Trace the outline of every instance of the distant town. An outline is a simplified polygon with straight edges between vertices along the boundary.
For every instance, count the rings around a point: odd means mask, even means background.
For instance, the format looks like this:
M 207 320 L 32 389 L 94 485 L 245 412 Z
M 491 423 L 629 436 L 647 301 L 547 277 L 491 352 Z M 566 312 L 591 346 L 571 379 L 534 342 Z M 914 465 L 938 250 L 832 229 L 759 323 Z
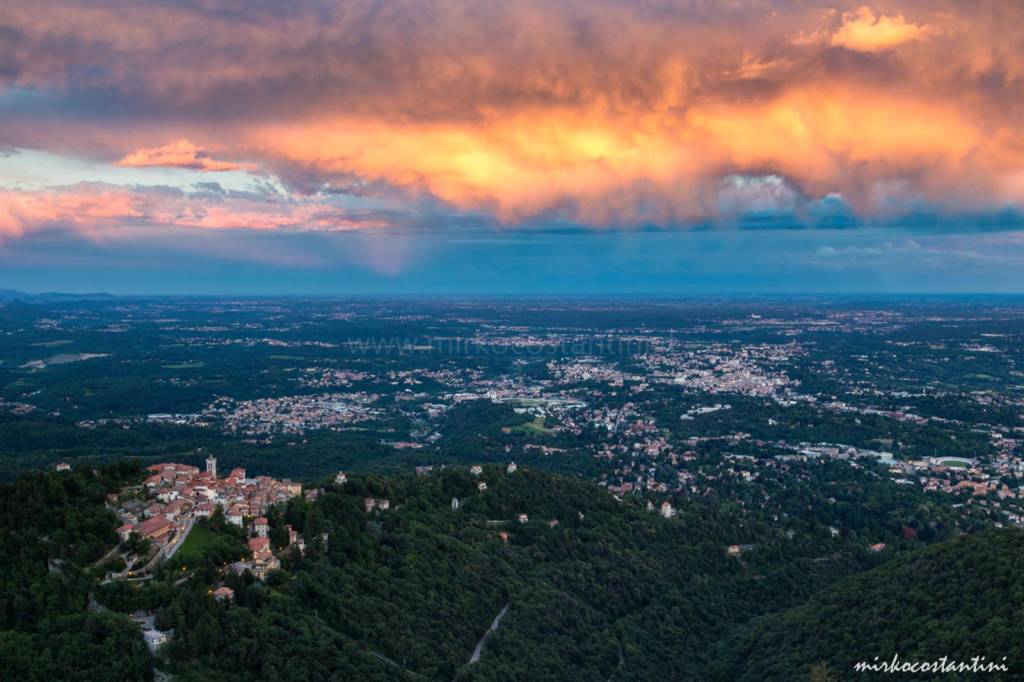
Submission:
M 701 302 L 581 305 L 569 323 L 559 303 L 537 304 L 525 309 L 462 302 L 452 310 L 422 302 L 316 302 L 297 307 L 272 301 L 158 302 L 87 311 L 70 306 L 61 314 L 33 320 L 17 332 L 27 343 L 0 371 L 10 374 L 0 409 L 16 418 L 71 419 L 83 432 L 172 432 L 177 440 L 249 447 L 247 460 L 292 477 L 355 465 L 343 453 L 361 451 L 379 463 L 392 459 L 421 467 L 463 459 L 524 461 L 585 469 L 616 495 L 651 495 L 654 502 L 704 496 L 736 483 L 757 488 L 769 499 L 782 479 L 817 460 L 882 465 L 894 484 L 949 497 L 948 505 L 1004 525 L 1021 525 L 1024 482 L 1024 360 L 1019 351 L 1021 309 L 998 305 L 967 308 L 943 302 L 887 306 L 778 300 L 761 303 L 735 302 L 712 308 Z M 206 513 L 217 499 L 234 520 L 240 507 L 266 504 L 292 488 L 263 481 L 229 494 L 233 473 L 212 489 L 183 475 L 161 501 L 172 521 Z M 50 378 L 71 370 L 85 377 L 124 364 L 145 368 L 146 408 L 110 410 L 91 404 L 87 390 L 64 396 Z M 321 468 L 286 465 L 314 448 Z M 259 361 L 259 374 L 249 378 L 231 367 Z M 158 517 L 133 509 L 138 525 Z M 202 462 L 198 446 L 189 461 Z M 155 359 L 146 348 L 163 349 Z

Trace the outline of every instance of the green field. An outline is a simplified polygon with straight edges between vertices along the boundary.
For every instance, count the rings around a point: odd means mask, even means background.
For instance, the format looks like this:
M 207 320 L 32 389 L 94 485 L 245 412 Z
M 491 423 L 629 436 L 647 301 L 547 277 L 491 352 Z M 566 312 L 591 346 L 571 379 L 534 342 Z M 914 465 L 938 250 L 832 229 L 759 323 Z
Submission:
M 938 463 L 948 468 L 967 468 L 972 466 L 972 462 L 963 458 L 949 457 L 939 457 L 937 459 Z
M 552 429 L 545 426 L 545 419 L 541 416 L 536 416 L 533 420 L 511 428 L 512 432 L 516 433 L 535 434 L 546 435 L 552 433 Z
M 193 526 L 182 547 L 178 552 L 178 556 L 182 558 L 197 556 L 201 555 L 210 547 L 217 537 L 213 532 L 204 526 L 197 523 Z

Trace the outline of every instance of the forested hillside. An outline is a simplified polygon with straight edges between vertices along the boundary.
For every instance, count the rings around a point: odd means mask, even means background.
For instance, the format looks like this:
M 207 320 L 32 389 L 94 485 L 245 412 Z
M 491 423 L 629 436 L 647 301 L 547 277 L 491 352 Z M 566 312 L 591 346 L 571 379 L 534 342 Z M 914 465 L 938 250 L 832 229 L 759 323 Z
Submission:
M 954 539 L 904 556 L 868 572 L 846 579 L 818 594 L 799 607 L 755 621 L 725 642 L 719 651 L 722 663 L 718 676 L 724 680 L 792 680 L 795 674 L 809 675 L 812 670 L 836 680 L 853 676 L 853 667 L 857 661 L 890 660 L 897 653 L 902 660 L 928 662 L 946 657 L 951 661 L 970 662 L 975 655 L 1000 663 L 1005 655 L 1009 672 L 1003 677 L 994 676 L 989 679 L 1021 679 L 1024 660 L 1024 531 L 1006 528 Z M 943 679 L 974 679 L 969 675 L 946 675 Z M 929 673 L 915 679 L 934 679 Z
M 116 542 L 105 496 L 139 476 L 131 465 L 27 476 L 0 490 L 3 602 L 0 652 L 8 679 L 150 679 L 153 664 L 136 627 L 122 613 L 152 610 L 158 629 L 174 631 L 155 662 L 180 680 L 521 679 L 845 679 L 853 661 L 898 652 L 904 657 L 1003 655 L 1020 662 L 1023 532 L 995 531 L 943 541 L 947 531 L 936 524 L 931 547 L 919 538 L 895 539 L 914 509 L 892 509 L 900 501 L 868 494 L 860 514 L 847 518 L 842 535 L 832 536 L 827 510 L 782 519 L 731 503 L 690 501 L 671 519 L 580 479 L 533 471 L 486 467 L 478 477 L 456 466 L 421 476 L 355 476 L 342 485 L 322 481 L 317 501 L 296 498 L 269 513 L 271 542 L 281 551 L 284 565 L 263 583 L 222 570 L 242 542 L 220 513 L 200 524 L 202 538 L 144 583 L 101 583 L 103 556 Z M 308 552 L 285 551 L 287 523 L 304 536 Z M 220 583 L 234 589 L 234 602 L 217 602 L 210 591 Z M 888 524 L 890 545 L 881 552 L 868 548 Z M 389 510 L 366 512 L 366 498 L 389 499 Z M 499 613 L 499 626 L 484 643 L 481 639 Z
M 362 679 L 393 679 L 397 675 L 435 679 L 635 679 L 700 677 L 714 661 L 713 646 L 749 619 L 796 605 L 835 580 L 882 563 L 890 554 L 869 552 L 866 539 L 892 517 L 894 538 L 909 510 L 893 509 L 891 500 L 865 504 L 842 537 L 833 537 L 825 523 L 813 514 L 785 523 L 735 504 L 689 503 L 669 520 L 633 501 L 619 501 L 600 487 L 574 478 L 523 470 L 510 474 L 500 467 L 486 467 L 478 478 L 459 466 L 423 476 L 356 477 L 341 487 L 327 482 L 318 501 L 295 500 L 270 516 L 272 539 L 286 523 L 303 532 L 309 549 L 305 558 L 287 555 L 284 568 L 262 584 L 234 577 L 224 579 L 237 595 L 234 607 L 216 603 L 207 592 L 220 577 L 215 562 L 189 561 L 190 582 L 170 588 L 182 575 L 178 566 L 141 590 L 118 585 L 101 593 L 107 603 L 122 610 L 156 609 L 159 624 L 176 632 L 165 654 L 181 679 L 327 679 L 337 675 Z M 469 664 L 473 650 L 494 618 L 507 605 L 508 609 L 477 663 Z M 366 497 L 389 499 L 391 509 L 369 513 L 362 508 Z
M 84 467 L 73 472 L 23 475 L 14 485 L 0 485 L 0 676 L 3 680 L 147 680 L 152 678 L 152 662 L 136 626 L 124 616 L 89 607 L 89 594 L 104 571 L 99 565 L 107 551 L 117 543 L 115 515 L 104 506 L 106 495 L 142 475 L 138 468 L 128 463 L 114 464 L 97 471 Z

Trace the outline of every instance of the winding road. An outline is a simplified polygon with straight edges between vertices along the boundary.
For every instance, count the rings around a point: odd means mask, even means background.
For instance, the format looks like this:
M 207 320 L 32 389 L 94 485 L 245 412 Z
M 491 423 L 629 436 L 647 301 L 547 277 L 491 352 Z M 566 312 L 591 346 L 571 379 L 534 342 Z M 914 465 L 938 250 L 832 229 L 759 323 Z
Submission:
M 171 559 L 178 550 L 184 544 L 185 540 L 192 529 L 195 522 L 195 517 L 190 516 L 188 520 L 185 529 L 174 539 L 173 546 L 166 554 L 166 559 Z
M 194 525 L 195 517 L 190 517 L 183 531 L 171 543 L 160 548 L 152 558 L 142 568 L 130 570 L 126 569 L 119 573 L 109 574 L 101 583 L 106 584 L 115 580 L 145 580 L 151 578 L 148 574 L 160 561 L 172 558 L 184 543 Z M 131 573 L 132 577 L 127 576 Z
M 500 622 L 510 607 L 510 603 L 506 603 L 496 616 L 488 629 L 477 644 L 470 659 L 469 664 L 474 664 L 478 662 L 481 656 L 484 646 L 491 635 L 498 629 Z

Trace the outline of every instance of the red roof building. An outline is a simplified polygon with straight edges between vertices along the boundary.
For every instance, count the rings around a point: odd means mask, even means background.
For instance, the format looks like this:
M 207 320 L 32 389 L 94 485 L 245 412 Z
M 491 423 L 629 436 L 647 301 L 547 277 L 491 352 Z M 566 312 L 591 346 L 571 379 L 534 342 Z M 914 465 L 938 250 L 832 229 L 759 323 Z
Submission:
M 230 587 L 222 586 L 212 592 L 212 596 L 219 601 L 230 602 L 234 600 L 234 592 Z
M 265 548 L 269 550 L 269 539 L 264 537 L 257 537 L 248 539 L 248 547 L 251 552 L 255 553 Z
M 173 523 L 163 515 L 159 515 L 145 521 L 137 527 L 137 532 L 144 538 L 158 538 L 168 533 L 173 526 Z

